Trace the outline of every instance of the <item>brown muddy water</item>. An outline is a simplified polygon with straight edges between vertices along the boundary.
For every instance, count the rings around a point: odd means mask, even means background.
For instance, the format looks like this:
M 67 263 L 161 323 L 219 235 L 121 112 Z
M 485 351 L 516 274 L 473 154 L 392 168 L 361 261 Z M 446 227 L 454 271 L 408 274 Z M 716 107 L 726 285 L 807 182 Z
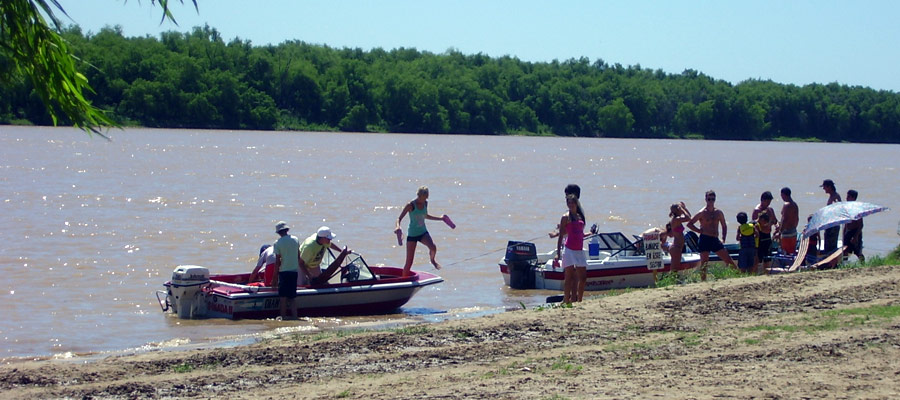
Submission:
M 728 221 L 733 242 L 736 212 L 752 210 L 763 191 L 790 186 L 804 216 L 825 205 L 826 196 L 818 185 L 827 177 L 834 180 L 843 197 L 848 188 L 860 191 L 860 200 L 888 206 L 893 210 L 865 219 L 865 254 L 884 254 L 898 245 L 899 145 L 694 141 L 475 136 L 133 129 L 110 132 L 111 142 L 73 129 L 1 126 L 0 131 L 0 266 L 4 282 L 0 292 L 0 358 L 31 356 L 71 357 L 76 354 L 248 341 L 275 332 L 370 326 L 409 321 L 430 321 L 495 312 L 540 303 L 550 292 L 506 289 L 497 267 L 509 240 L 532 240 L 542 252 L 555 244 L 547 236 L 565 210 L 563 187 L 568 183 L 579 183 L 588 220 L 605 230 L 633 234 L 666 223 L 669 203 L 685 201 L 692 212 L 702 208 L 704 191 L 714 189 Z M 297 322 L 208 320 L 184 321 L 161 313 L 154 295 L 178 264 L 207 265 L 214 272 L 234 273 L 252 270 L 260 244 L 275 241 L 274 224 L 283 219 L 293 226 L 292 233 L 303 238 L 325 224 L 337 234 L 336 242 L 362 253 L 370 264 L 401 265 L 405 256 L 392 231 L 403 204 L 412 199 L 420 185 L 430 186 L 430 214 L 450 214 L 458 228 L 453 231 L 440 222 L 429 221 L 429 230 L 438 246 L 444 283 L 421 290 L 396 316 L 306 320 Z M 422 248 L 413 269 L 433 271 Z

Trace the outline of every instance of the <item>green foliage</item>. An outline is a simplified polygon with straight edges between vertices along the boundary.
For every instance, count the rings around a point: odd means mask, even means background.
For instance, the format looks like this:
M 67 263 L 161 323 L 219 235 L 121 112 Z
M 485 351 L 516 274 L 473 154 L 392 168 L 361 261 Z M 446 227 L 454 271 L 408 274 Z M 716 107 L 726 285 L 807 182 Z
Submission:
M 839 265 L 839 268 L 844 269 L 875 267 L 889 265 L 900 265 L 900 245 L 885 256 L 876 255 L 867 257 L 863 263 L 858 260 L 852 263 L 846 262 Z
M 540 311 L 556 309 L 570 309 L 575 307 L 572 303 L 566 303 L 560 302 L 558 303 L 551 303 L 539 305 L 533 308 L 536 311 Z
M 2 0 L 0 5 L 0 76 L 4 93 L 17 83 L 23 85 L 30 84 L 32 93 L 36 94 L 45 106 L 43 110 L 35 110 L 40 114 L 38 119 L 42 119 L 45 111 L 54 125 L 61 123 L 60 119 L 67 118 L 73 125 L 99 133 L 94 127 L 115 125 L 113 121 L 103 112 L 95 107 L 84 97 L 84 93 L 91 91 L 87 78 L 76 69 L 76 60 L 71 57 L 68 43 L 47 24 L 40 11 L 44 11 L 58 27 L 59 22 L 54 15 L 53 10 L 47 2 L 42 0 Z M 23 89 L 10 91 L 24 93 Z M 19 78 L 26 77 L 27 81 Z
M 190 364 L 184 363 L 173 366 L 173 371 L 176 373 L 187 373 L 193 371 L 194 368 Z
M 419 335 L 426 334 L 430 332 L 430 328 L 425 325 L 414 325 L 412 326 L 408 326 L 396 329 L 394 331 L 399 334 L 404 335 Z
M 512 57 L 492 58 L 482 54 L 465 55 L 453 50 L 437 54 L 406 48 L 390 50 L 337 49 L 290 40 L 277 45 L 255 46 L 239 38 L 226 42 L 216 29 L 204 25 L 189 33 L 165 32 L 159 38 L 145 37 L 126 38 L 116 26 L 86 36 L 76 26 L 62 30 L 63 44 L 86 65 L 83 77 L 72 84 L 92 84 L 95 92 L 88 97 L 99 109 L 108 110 L 116 119 L 144 126 L 233 129 L 288 129 L 411 132 L 462 134 L 528 134 L 599 137 L 900 142 L 900 94 L 838 84 L 797 86 L 750 79 L 735 85 L 689 70 L 675 74 L 583 58 L 545 63 L 524 62 Z M 42 93 L 23 79 L 10 79 L 4 84 L 0 98 L 0 121 L 27 120 L 40 124 L 53 121 L 41 105 Z
M 550 368 L 552 370 L 561 370 L 569 374 L 576 374 L 580 372 L 584 367 L 580 365 L 575 365 L 570 362 L 571 357 L 563 355 L 553 362 Z
M 802 323 L 796 324 L 772 325 L 756 325 L 742 330 L 752 333 L 761 333 L 758 337 L 743 339 L 746 344 L 757 344 L 761 341 L 775 338 L 782 334 L 790 335 L 800 333 L 813 334 L 838 330 L 865 325 L 882 325 L 892 323 L 895 318 L 900 317 L 900 306 L 892 305 L 871 305 L 873 306 L 845 309 L 829 310 L 812 316 Z
M 701 282 L 701 272 L 699 267 L 688 273 L 674 273 L 670 272 L 662 273 L 657 276 L 656 288 L 661 288 L 675 285 Z M 755 274 L 743 273 L 736 269 L 732 268 L 721 262 L 711 262 L 708 267 L 708 275 L 707 279 L 712 280 L 719 280 L 751 276 Z
M 893 264 L 891 265 L 895 265 L 900 264 L 900 245 L 897 246 L 897 247 L 888 254 L 886 258 L 887 262 Z
M 0 4 L 0 84 L 0 94 L 3 99 L 0 103 L 0 121 L 10 121 L 21 118 L 40 123 L 50 122 L 55 125 L 62 123 L 70 123 L 75 126 L 103 136 L 97 128 L 117 125 L 102 108 L 95 107 L 86 96 L 94 92 L 86 76 L 79 71 L 82 66 L 78 59 L 73 57 L 69 42 L 58 33 L 61 26 L 60 20 L 55 15 L 56 10 L 66 14 L 58 0 L 2 0 Z M 169 0 L 150 0 L 154 4 L 158 4 L 163 10 L 162 22 L 167 19 L 175 21 L 168 7 Z M 56 30 L 50 27 L 43 16 L 51 20 Z M 41 106 L 34 101 L 34 97 L 39 97 Z

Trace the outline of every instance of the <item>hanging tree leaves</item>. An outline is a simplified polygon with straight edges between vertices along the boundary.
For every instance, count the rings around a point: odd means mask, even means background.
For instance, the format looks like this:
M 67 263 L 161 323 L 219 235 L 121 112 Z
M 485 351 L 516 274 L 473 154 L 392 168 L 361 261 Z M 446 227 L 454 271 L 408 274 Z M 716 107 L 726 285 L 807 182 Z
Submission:
M 94 107 L 84 94 L 94 92 L 86 78 L 78 69 L 80 63 L 72 54 L 67 43 L 60 35 L 61 23 L 54 11 L 67 15 L 61 4 L 56 0 L 0 0 L 0 84 L 7 86 L 19 77 L 26 77 L 34 85 L 34 89 L 46 106 L 55 126 L 65 117 L 76 127 L 104 136 L 98 128 L 119 126 L 104 111 Z M 150 0 L 154 5 L 158 5 L 164 10 L 161 22 L 167 19 L 176 22 L 169 8 L 169 0 Z M 45 15 L 52 21 L 52 27 L 46 22 Z M 193 0 L 196 9 L 198 4 Z

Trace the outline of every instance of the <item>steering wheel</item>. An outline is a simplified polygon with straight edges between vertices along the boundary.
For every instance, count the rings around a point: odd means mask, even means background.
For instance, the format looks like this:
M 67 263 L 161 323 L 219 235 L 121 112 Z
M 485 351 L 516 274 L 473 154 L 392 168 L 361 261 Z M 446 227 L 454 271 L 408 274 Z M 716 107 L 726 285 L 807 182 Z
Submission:
M 359 279 L 360 271 L 358 267 L 355 264 L 351 263 L 346 266 L 346 267 L 342 269 L 342 273 L 341 282 L 350 282 L 355 281 Z

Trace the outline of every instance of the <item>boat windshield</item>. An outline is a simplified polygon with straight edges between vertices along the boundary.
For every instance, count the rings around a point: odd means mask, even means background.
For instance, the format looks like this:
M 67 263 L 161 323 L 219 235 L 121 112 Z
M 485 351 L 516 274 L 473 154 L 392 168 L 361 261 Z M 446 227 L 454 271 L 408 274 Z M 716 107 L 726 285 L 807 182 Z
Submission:
M 632 254 L 636 255 L 640 253 L 640 250 L 636 244 L 632 242 L 623 234 L 619 232 L 612 233 L 599 233 L 597 234 L 600 244 L 600 250 L 608 252 L 613 255 L 626 254 Z
M 600 240 L 600 250 L 614 252 L 619 250 L 633 248 L 634 246 L 632 242 L 628 240 L 626 236 L 619 232 L 613 233 L 599 233 L 598 236 Z
M 345 257 L 341 266 L 340 272 L 329 280 L 329 284 L 333 284 L 374 280 L 377 278 L 371 271 L 363 258 L 360 254 L 353 253 Z M 334 261 L 335 257 L 331 250 L 330 248 L 323 258 L 322 265 L 329 265 Z

